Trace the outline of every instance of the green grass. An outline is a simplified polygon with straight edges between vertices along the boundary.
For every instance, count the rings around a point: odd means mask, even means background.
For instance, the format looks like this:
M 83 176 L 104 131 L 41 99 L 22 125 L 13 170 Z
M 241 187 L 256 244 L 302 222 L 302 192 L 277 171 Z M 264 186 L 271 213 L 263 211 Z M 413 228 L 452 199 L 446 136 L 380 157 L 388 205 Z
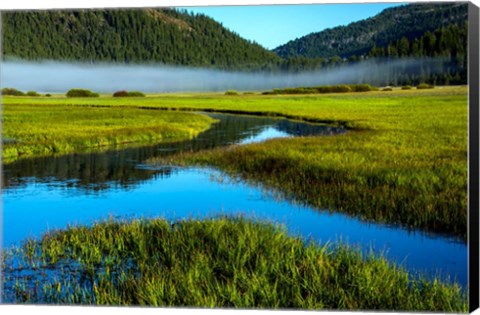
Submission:
M 51 106 L 23 105 L 13 105 L 5 104 L 3 108 L 3 137 L 11 140 L 3 144 L 3 160 L 5 164 L 20 158 L 76 152 L 88 150 L 97 150 L 107 147 L 125 144 L 139 144 L 188 139 L 193 137 L 210 126 L 213 120 L 208 117 L 192 113 L 167 112 L 163 111 L 126 108 L 115 109 L 58 105 Z
M 395 90 L 384 96 L 381 91 L 362 95 L 264 98 L 258 97 L 245 98 L 234 105 L 222 100 L 210 107 L 221 110 L 232 109 L 282 115 L 304 120 L 334 122 L 352 129 L 348 134 L 331 137 L 315 137 L 273 140 L 262 143 L 170 157 L 172 163 L 213 165 L 233 175 L 278 189 L 286 195 L 319 208 L 336 209 L 367 220 L 401 225 L 409 228 L 457 236 L 466 241 L 467 227 L 467 93 L 464 87 L 437 89 L 429 93 Z
M 341 245 L 337 246 L 306 244 L 302 239 L 289 236 L 284 229 L 273 225 L 240 218 L 217 218 L 200 221 L 194 220 L 181 221 L 171 224 L 164 219 L 136 220 L 128 222 L 108 221 L 88 227 L 79 226 L 46 234 L 39 240 L 27 240 L 22 247 L 8 250 L 4 264 L 5 278 L 10 289 L 5 292 L 6 302 L 25 303 L 48 303 L 209 307 L 323 309 L 467 312 L 466 294 L 456 285 L 414 278 L 402 269 L 387 262 L 384 258 L 371 255 L 363 257 L 359 251 Z
M 335 209 L 367 220 L 401 225 L 409 228 L 457 236 L 466 242 L 467 228 L 467 87 L 461 86 L 419 90 L 406 90 L 396 89 L 388 93 L 380 91 L 376 92 L 310 95 L 239 95 L 234 98 L 220 94 L 170 94 L 124 99 L 103 96 L 94 99 L 57 97 L 4 97 L 5 109 L 14 104 L 59 105 L 86 105 L 111 106 L 117 108 L 132 107 L 215 111 L 280 116 L 308 121 L 329 123 L 349 128 L 350 132 L 341 136 L 297 138 L 273 140 L 263 143 L 171 157 L 173 163 L 213 165 L 233 175 L 278 189 L 286 195 L 319 208 Z

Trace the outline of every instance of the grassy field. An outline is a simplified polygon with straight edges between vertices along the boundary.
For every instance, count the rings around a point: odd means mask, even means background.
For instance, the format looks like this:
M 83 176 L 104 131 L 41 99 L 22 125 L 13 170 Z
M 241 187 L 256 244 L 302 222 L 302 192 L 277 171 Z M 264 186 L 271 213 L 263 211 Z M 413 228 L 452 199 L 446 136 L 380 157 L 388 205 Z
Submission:
M 127 108 L 120 108 L 113 110 L 109 108 L 56 105 L 38 106 L 35 101 L 30 103 L 11 105 L 7 104 L 3 106 L 3 162 L 8 163 L 20 158 L 76 152 L 88 150 L 100 150 L 107 147 L 132 143 L 136 144 L 188 139 L 193 137 L 210 126 L 213 120 L 208 117 L 191 113 L 168 112 Z
M 280 227 L 239 218 L 217 218 L 200 221 L 191 220 L 172 223 L 162 219 L 140 220 L 126 222 L 110 221 L 99 223 L 89 227 L 75 227 L 48 233 L 38 240 L 27 240 L 22 247 L 8 250 L 4 265 L 5 279 L 11 289 L 4 292 L 4 302 L 28 303 L 48 303 L 209 307 L 327 309 L 467 312 L 467 297 L 458 286 L 415 279 L 403 270 L 388 263 L 385 259 L 371 255 L 363 258 L 358 251 L 339 245 L 335 247 L 306 244 L 302 239 L 291 237 Z
M 372 92 L 361 94 L 285 97 L 222 97 L 214 104 L 210 103 L 213 97 L 199 100 L 197 106 L 206 109 L 246 111 L 285 116 L 299 119 L 336 123 L 352 129 L 348 134 L 332 137 L 314 137 L 272 140 L 262 143 L 171 157 L 170 163 L 214 165 L 233 175 L 278 189 L 286 195 L 320 208 L 336 209 L 368 220 L 402 225 L 409 228 L 458 236 L 465 241 L 467 230 L 467 95 L 465 87 L 446 87 L 428 91 Z
M 366 220 L 402 225 L 411 228 L 457 236 L 465 241 L 467 230 L 467 87 L 437 87 L 432 90 L 406 90 L 314 95 L 275 95 L 173 94 L 121 99 L 103 95 L 94 99 L 54 97 L 3 97 L 3 137 L 22 142 L 4 144 L 4 157 L 18 158 L 18 148 L 29 143 L 31 147 L 21 156 L 36 156 L 54 151 L 69 152 L 121 142 L 147 142 L 192 136 L 208 127 L 212 121 L 200 115 L 167 111 L 145 110 L 149 108 L 217 111 L 279 116 L 344 126 L 351 131 L 343 135 L 270 140 L 266 142 L 177 155 L 150 163 L 198 164 L 218 167 L 233 176 L 274 188 L 287 196 L 317 207 L 341 211 Z M 28 240 L 23 247 L 8 252 L 23 261 L 7 260 L 7 274 L 19 280 L 11 282 L 11 300 L 18 302 L 196 306 L 334 309 L 428 310 L 467 312 L 466 295 L 456 286 L 445 285 L 439 282 L 414 281 L 406 272 L 378 257 L 365 257 L 351 248 L 307 245 L 272 226 L 239 219 L 218 219 L 214 220 L 180 222 L 173 225 L 162 220 L 100 223 L 90 227 L 77 227 L 45 235 L 40 241 Z M 8 153 L 12 148 L 17 148 L 17 154 Z M 60 145 L 45 150 L 52 143 Z
M 147 97 L 122 99 L 104 95 L 96 99 L 55 97 L 4 97 L 4 112 L 7 119 L 9 111 L 22 105 L 35 104 L 36 108 L 63 105 L 93 105 L 115 107 L 117 111 L 132 110 L 136 107 L 237 112 L 286 117 L 309 121 L 326 122 L 347 127 L 352 131 L 346 134 L 332 137 L 313 137 L 271 140 L 264 143 L 220 149 L 172 157 L 168 162 L 175 163 L 213 165 L 233 175 L 278 189 L 286 195 L 320 208 L 329 208 L 345 212 L 367 220 L 403 225 L 409 228 L 454 235 L 466 241 L 467 226 L 467 87 L 438 87 L 426 90 L 401 90 L 355 93 L 311 95 L 269 95 L 177 94 L 153 95 Z M 16 130 L 18 125 L 6 119 L 4 130 Z

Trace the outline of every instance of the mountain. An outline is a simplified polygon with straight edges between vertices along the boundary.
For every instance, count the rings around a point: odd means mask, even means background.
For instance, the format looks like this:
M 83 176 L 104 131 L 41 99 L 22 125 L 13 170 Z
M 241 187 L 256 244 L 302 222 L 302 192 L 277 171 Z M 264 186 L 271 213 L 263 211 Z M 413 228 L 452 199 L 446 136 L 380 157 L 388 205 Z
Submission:
M 428 31 L 432 32 L 444 26 L 454 24 L 463 25 L 467 21 L 468 11 L 468 3 L 414 3 L 386 9 L 374 17 L 352 23 L 346 26 L 341 26 L 310 34 L 287 43 L 272 50 L 283 58 L 295 57 L 326 58 L 337 56 L 344 58 L 365 55 L 371 51 L 373 47 L 385 47 L 389 44 L 404 37 L 410 41 L 423 35 Z
M 208 67 L 224 69 L 264 69 L 281 62 L 281 58 L 257 44 L 246 40 L 228 30 L 212 19 L 203 15 L 195 15 L 171 9 L 159 9 L 97 10 L 53 11 L 23 11 L 2 13 L 3 42 L 3 53 L 5 57 L 12 57 L 29 60 L 50 59 L 54 60 L 96 62 L 106 62 L 110 61 L 132 63 L 156 62 L 172 65 L 182 65 Z

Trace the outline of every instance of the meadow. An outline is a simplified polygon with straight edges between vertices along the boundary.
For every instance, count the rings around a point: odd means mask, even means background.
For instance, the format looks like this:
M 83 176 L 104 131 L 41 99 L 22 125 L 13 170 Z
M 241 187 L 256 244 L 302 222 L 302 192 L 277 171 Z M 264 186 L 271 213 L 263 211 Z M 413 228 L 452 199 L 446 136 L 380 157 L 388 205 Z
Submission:
M 468 109 L 467 86 L 417 90 L 396 88 L 391 91 L 376 91 L 334 94 L 282 95 L 263 95 L 259 93 L 210 93 L 149 95 L 139 98 L 121 98 L 103 95 L 97 98 L 69 98 L 59 95 L 48 97 L 3 97 L 4 160 L 74 152 L 88 148 L 98 150 L 119 143 L 139 144 L 192 137 L 215 122 L 206 116 L 184 111 L 212 111 L 284 117 L 345 127 L 350 131 L 342 135 L 286 138 L 173 155 L 149 160 L 153 164 L 201 165 L 218 168 L 234 178 L 271 188 L 290 199 L 330 211 L 340 211 L 370 222 L 378 222 L 455 237 L 464 242 L 467 238 L 467 155 Z M 5 261 L 11 280 L 11 298 L 16 302 L 43 303 L 126 304 L 132 305 L 338 309 L 362 309 L 467 311 L 466 293 L 456 285 L 419 279 L 377 255 L 363 256 L 355 249 L 340 245 L 315 245 L 290 236 L 281 228 L 237 218 L 217 218 L 212 220 L 171 222 L 163 220 L 114 221 L 102 222 L 89 227 L 74 227 L 46 234 L 40 239 L 26 240 L 23 246 L 9 251 Z M 22 146 L 27 153 L 17 154 Z
M 321 208 L 342 211 L 366 220 L 399 225 L 412 229 L 454 235 L 466 242 L 467 228 L 467 87 L 459 86 L 420 90 L 369 91 L 371 92 L 312 95 L 262 95 L 258 94 L 226 95 L 215 93 L 149 95 L 141 98 L 117 98 L 103 95 L 98 98 L 67 98 L 63 96 L 41 97 L 4 97 L 4 136 L 16 137 L 10 130 L 22 130 L 9 112 L 24 105 L 54 110 L 60 104 L 87 113 L 86 108 L 72 105 L 102 106 L 102 108 L 89 107 L 88 110 L 101 110 L 112 113 L 142 109 L 195 110 L 278 116 L 307 121 L 327 123 L 348 128 L 349 133 L 332 137 L 310 137 L 272 140 L 262 143 L 171 156 L 169 159 L 151 160 L 152 163 L 194 164 L 215 166 L 234 176 L 275 188 L 288 197 Z M 169 115 L 170 111 L 143 111 L 149 115 Z M 37 116 L 35 120 L 42 124 L 42 120 Z
M 161 111 L 146 111 L 141 109 L 121 108 L 115 110 L 94 107 L 90 108 L 62 105 L 38 106 L 33 102 L 29 104 L 15 105 L 4 105 L 3 110 L 3 163 L 9 163 L 21 158 L 81 152 L 89 150 L 100 150 L 114 146 L 130 144 L 138 145 L 157 142 L 174 141 L 192 138 L 202 131 L 208 129 L 214 120 L 202 115 L 191 113 L 177 113 Z
M 47 233 L 40 239 L 27 239 L 20 248 L 10 249 L 4 259 L 5 277 L 10 289 L 3 293 L 7 302 L 24 303 L 173 306 L 182 307 L 274 308 L 356 310 L 373 310 L 467 312 L 468 307 L 465 292 L 455 285 L 417 278 L 374 254 L 364 256 L 357 250 L 340 245 L 328 245 L 306 244 L 302 238 L 289 236 L 282 227 L 267 223 L 255 222 L 239 217 L 218 217 L 201 221 L 191 220 L 172 222 L 162 219 L 99 222 L 90 227 L 78 226 Z

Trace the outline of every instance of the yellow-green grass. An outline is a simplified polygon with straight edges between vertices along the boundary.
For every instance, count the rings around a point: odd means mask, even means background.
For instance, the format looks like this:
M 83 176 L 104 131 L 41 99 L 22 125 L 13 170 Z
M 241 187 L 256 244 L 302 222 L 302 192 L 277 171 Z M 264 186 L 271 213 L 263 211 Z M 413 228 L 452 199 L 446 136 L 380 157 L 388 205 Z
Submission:
M 8 163 L 20 158 L 85 151 L 86 150 L 98 150 L 116 145 L 149 143 L 180 140 L 192 138 L 200 132 L 207 129 L 213 121 L 209 117 L 192 113 L 168 112 L 156 110 L 147 110 L 127 108 L 120 108 L 114 109 L 108 108 L 55 105 L 42 106 L 26 104 L 4 104 L 2 113 L 3 125 L 2 136 L 4 140 L 3 149 L 3 162 Z
M 269 98 L 253 97 L 235 101 L 220 101 L 211 108 L 225 110 L 230 109 L 280 114 L 301 119 L 336 122 L 352 129 L 348 134 L 331 137 L 315 137 L 271 140 L 263 143 L 171 157 L 171 163 L 201 164 L 217 166 L 231 174 L 278 189 L 288 196 L 317 207 L 340 210 L 367 220 L 401 225 L 409 228 L 454 235 L 466 241 L 467 229 L 467 91 L 465 87 L 452 87 L 424 93 L 397 90 L 389 93 L 373 92 L 360 95 L 342 95 Z
M 376 92 L 285 96 L 246 95 L 226 96 L 220 93 L 154 95 L 135 99 L 121 99 L 103 96 L 97 99 L 4 97 L 5 108 L 14 104 L 63 105 L 61 104 L 112 106 L 116 108 L 127 107 L 145 107 L 253 113 L 337 124 L 351 128 L 350 132 L 341 136 L 297 138 L 272 140 L 263 143 L 175 156 L 170 161 L 179 163 L 214 165 L 234 175 L 273 187 L 290 196 L 320 208 L 336 209 L 369 220 L 398 224 L 411 228 L 454 235 L 466 240 L 467 208 L 467 115 L 468 111 L 467 86 L 453 87 L 437 87 L 432 90 L 394 90 L 387 93 L 380 91 Z
M 445 284 L 437 280 L 430 281 L 410 275 L 404 270 L 373 254 L 364 256 L 357 250 L 341 245 L 336 246 L 307 244 L 302 239 L 288 235 L 284 228 L 265 223 L 239 218 L 222 218 L 180 221 L 173 224 L 163 219 L 138 220 L 122 222 L 110 220 L 87 227 L 81 226 L 48 233 L 38 240 L 29 239 L 21 247 L 7 250 L 3 269 L 6 288 L 3 302 L 116 305 L 134 305 L 196 307 L 324 309 L 467 312 L 467 294 L 457 284 Z

